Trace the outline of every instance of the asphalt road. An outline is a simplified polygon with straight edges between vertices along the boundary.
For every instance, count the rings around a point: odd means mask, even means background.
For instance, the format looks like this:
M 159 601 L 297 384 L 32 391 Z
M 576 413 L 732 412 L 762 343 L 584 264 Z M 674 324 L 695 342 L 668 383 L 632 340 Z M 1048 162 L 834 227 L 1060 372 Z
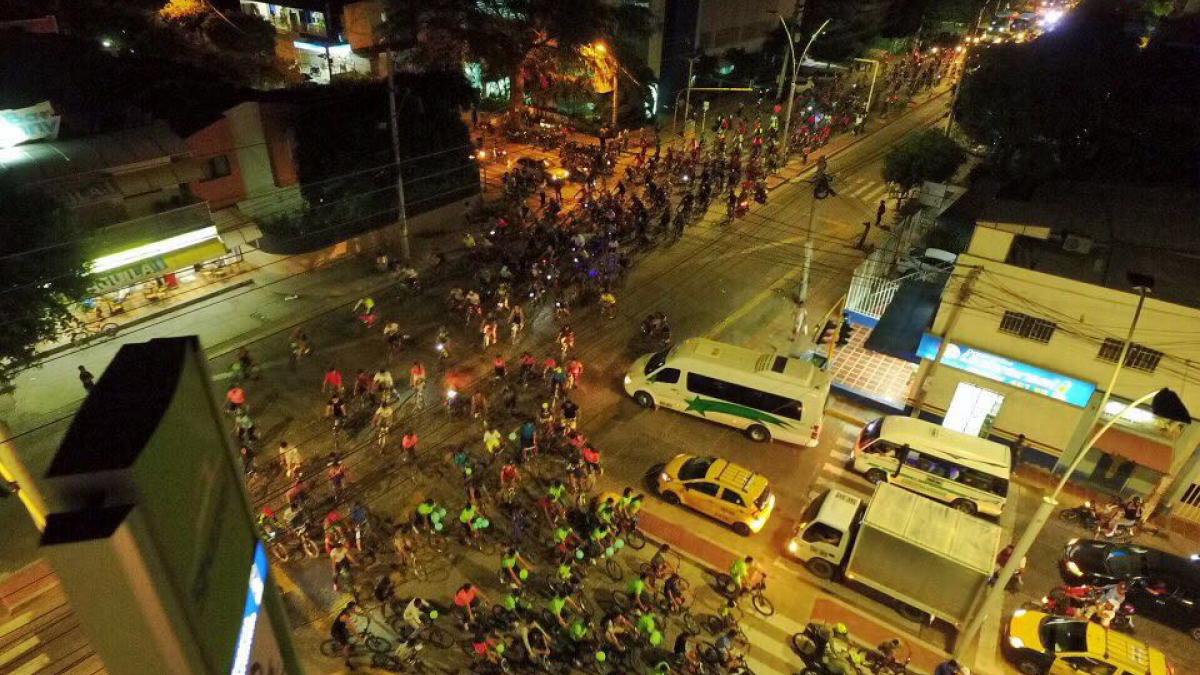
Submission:
M 731 225 L 723 224 L 723 206 L 716 208 L 676 245 L 643 255 L 618 295 L 618 317 L 604 321 L 591 308 L 570 319 L 578 335 L 577 352 L 587 368 L 580 390 L 572 395 L 581 406 L 581 427 L 604 453 L 603 487 L 641 486 L 647 469 L 679 452 L 716 454 L 749 466 L 767 476 L 779 498 L 776 513 L 764 531 L 746 540 L 702 516 L 653 501 L 648 509 L 687 531 L 678 548 L 712 547 L 754 555 L 773 572 L 772 593 L 782 607 L 773 633 L 763 636 L 765 654 L 755 672 L 787 672 L 798 664 L 781 646 L 786 639 L 785 618 L 798 626 L 811 609 L 812 581 L 779 554 L 797 514 L 857 428 L 830 418 L 817 448 L 800 448 L 779 443 L 757 445 L 733 430 L 671 412 L 641 410 L 622 394 L 621 377 L 636 353 L 631 347 L 640 319 L 650 311 L 666 311 L 679 338 L 704 335 L 754 347 L 788 349 L 794 308 L 789 296 L 800 276 L 805 226 L 811 205 L 811 188 L 794 168 L 783 182 L 774 183 L 769 202 Z M 324 366 L 335 364 L 350 378 L 357 368 L 373 369 L 383 365 L 381 337 L 357 333 L 348 312 L 334 312 L 305 324 L 317 352 L 293 372 L 286 367 L 286 335 L 277 335 L 249 346 L 263 366 L 263 380 L 247 384 L 250 405 L 263 436 L 264 459 L 282 438 L 299 447 L 315 471 L 332 446 L 319 389 Z M 816 203 L 809 309 L 813 322 L 842 295 L 863 253 L 854 248 L 864 221 L 872 218 L 884 187 L 878 171 L 887 148 L 914 130 L 933 124 L 945 113 L 944 95 L 877 129 L 831 157 L 830 168 L 840 195 Z M 357 494 L 376 512 L 407 514 L 425 494 L 435 494 L 454 510 L 461 502 L 460 491 L 432 471 L 449 443 L 466 442 L 479 446 L 479 425 L 450 417 L 433 404 L 404 423 L 422 436 L 420 462 L 400 466 L 374 448 L 364 431 L 342 449 Z M 326 559 L 282 565 L 279 574 L 304 659 L 321 670 L 330 663 L 315 654 L 316 643 L 326 635 L 329 615 L 347 599 L 332 590 Z M 384 318 L 397 317 L 406 331 L 415 335 L 417 357 L 432 365 L 432 335 L 437 325 L 448 321 L 442 303 L 445 286 L 428 290 L 422 300 L 398 295 L 377 296 Z M 451 379 L 460 390 L 495 386 L 487 382 L 488 364 L 477 349 L 478 334 L 455 325 Z M 428 594 L 445 599 L 462 578 L 494 586 L 495 558 L 463 553 L 440 565 Z M 883 621 L 936 648 L 946 644 L 943 630 L 903 624 L 899 617 L 844 588 L 823 589 L 853 605 L 875 609 Z M 531 325 L 519 344 L 501 346 L 510 363 L 525 348 L 541 358 L 547 355 L 556 325 L 545 310 L 531 315 Z M 253 482 L 252 494 L 258 502 L 279 504 L 286 482 L 269 478 Z M 46 367 L 63 369 L 40 375 L 65 387 L 76 361 L 63 360 Z M 53 448 L 54 428 L 22 438 L 37 452 Z M 216 393 L 223 394 L 230 355 L 213 360 Z M 176 332 L 206 332 L 194 316 L 160 328 Z M 14 525 L 8 556 L 20 555 L 30 540 Z M 830 408 L 859 418 L 870 415 L 846 401 L 835 401 Z M 534 410 L 545 392 L 522 392 L 521 408 Z M 0 519 L 16 524 L 15 500 L 0 505 Z M 77 355 L 92 365 L 102 361 L 98 352 Z M 499 428 L 508 432 L 519 420 L 501 419 Z M 408 362 L 391 365 L 399 382 Z M 427 398 L 435 404 L 441 391 L 432 384 Z M 834 480 L 854 484 L 857 478 L 834 474 Z

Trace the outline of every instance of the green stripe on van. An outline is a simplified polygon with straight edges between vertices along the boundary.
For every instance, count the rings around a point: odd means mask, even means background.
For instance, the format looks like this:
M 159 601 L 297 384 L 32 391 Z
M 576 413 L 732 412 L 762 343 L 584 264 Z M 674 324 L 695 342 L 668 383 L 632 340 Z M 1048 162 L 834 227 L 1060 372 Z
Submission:
M 703 399 L 697 396 L 687 402 L 686 411 L 694 411 L 705 417 L 707 412 L 715 412 L 783 427 L 791 427 L 789 423 L 777 417 L 753 408 L 719 400 Z

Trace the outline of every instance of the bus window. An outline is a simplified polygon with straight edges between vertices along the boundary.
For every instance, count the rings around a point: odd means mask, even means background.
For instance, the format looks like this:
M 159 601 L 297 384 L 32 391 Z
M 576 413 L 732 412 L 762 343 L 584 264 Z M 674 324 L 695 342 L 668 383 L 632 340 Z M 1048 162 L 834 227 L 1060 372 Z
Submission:
M 803 416 L 803 409 L 800 402 L 784 397 L 694 373 L 687 373 L 687 387 L 690 392 L 711 397 L 790 418 L 800 420 Z
M 680 372 L 677 368 L 664 368 L 653 375 L 650 380 L 656 383 L 675 384 L 679 382 Z

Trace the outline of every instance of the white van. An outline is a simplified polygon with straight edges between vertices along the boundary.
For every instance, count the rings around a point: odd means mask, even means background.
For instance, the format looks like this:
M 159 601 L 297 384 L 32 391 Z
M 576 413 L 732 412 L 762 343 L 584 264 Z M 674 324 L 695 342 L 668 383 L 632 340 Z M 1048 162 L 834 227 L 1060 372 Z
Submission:
M 817 445 L 831 379 L 812 363 L 778 354 L 762 352 L 710 340 L 688 339 L 671 349 L 638 357 L 624 378 L 625 391 L 641 406 L 648 408 L 661 406 L 745 430 L 750 438 L 760 442 L 773 439 L 806 446 Z
M 1012 464 L 1010 447 L 908 416 L 887 416 L 870 422 L 862 429 L 853 451 L 853 468 L 873 483 L 889 482 L 949 504 L 960 511 L 998 516 L 1006 503 Z

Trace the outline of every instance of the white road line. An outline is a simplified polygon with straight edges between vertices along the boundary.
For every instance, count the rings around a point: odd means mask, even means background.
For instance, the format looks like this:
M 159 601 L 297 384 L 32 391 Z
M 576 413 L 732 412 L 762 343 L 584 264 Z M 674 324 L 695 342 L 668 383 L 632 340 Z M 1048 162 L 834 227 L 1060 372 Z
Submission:
M 854 197 L 858 199 L 860 194 L 864 194 L 872 189 L 870 184 L 865 184 L 849 192 L 849 196 Z
M 838 459 L 842 460 L 843 463 L 849 461 L 851 457 L 851 453 L 850 452 L 837 449 L 831 449 L 830 454 L 831 458 Z
M 780 636 L 766 633 L 750 625 L 750 622 L 743 620 L 740 625 L 751 645 L 751 649 L 747 659 L 754 673 L 791 673 L 799 658 L 792 651 L 790 645 L 790 632 Z M 774 621 L 774 617 L 766 621 Z
M 840 465 L 829 462 L 826 462 L 822 468 L 822 473 L 828 473 L 835 476 L 842 477 L 855 477 L 858 475 Z
M 862 197 L 863 201 L 870 203 L 873 202 L 882 196 L 886 191 L 886 185 L 876 185 L 875 188 Z

